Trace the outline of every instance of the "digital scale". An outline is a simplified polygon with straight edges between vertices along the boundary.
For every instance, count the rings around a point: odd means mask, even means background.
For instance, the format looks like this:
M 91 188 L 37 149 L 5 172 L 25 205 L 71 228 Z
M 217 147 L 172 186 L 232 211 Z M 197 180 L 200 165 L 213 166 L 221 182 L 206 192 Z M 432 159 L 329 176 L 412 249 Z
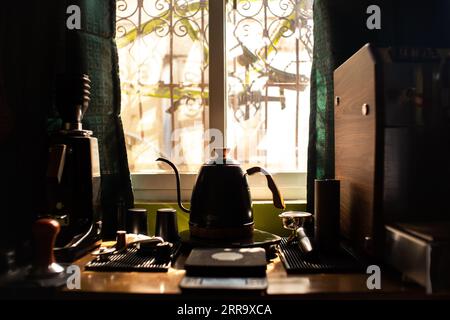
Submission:
M 228 291 L 233 290 L 245 292 L 261 292 L 266 290 L 268 285 L 266 274 L 266 256 L 264 248 L 195 248 L 191 252 L 185 263 L 186 275 L 182 280 L 179 287 L 183 290 L 210 291 L 208 290 L 221 291 L 219 290 Z

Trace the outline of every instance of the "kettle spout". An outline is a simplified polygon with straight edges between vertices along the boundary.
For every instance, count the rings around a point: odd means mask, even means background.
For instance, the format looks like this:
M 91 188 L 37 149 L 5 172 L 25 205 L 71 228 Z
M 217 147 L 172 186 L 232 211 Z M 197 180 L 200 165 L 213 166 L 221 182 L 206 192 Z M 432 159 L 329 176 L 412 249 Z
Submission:
M 182 203 L 181 202 L 180 180 L 180 178 L 178 170 L 174 164 L 170 161 L 164 158 L 159 158 L 155 160 L 157 161 L 161 161 L 166 163 L 174 170 L 176 179 L 177 195 L 177 199 L 178 205 L 182 211 L 187 212 L 185 213 L 190 213 L 190 210 L 184 207 Z

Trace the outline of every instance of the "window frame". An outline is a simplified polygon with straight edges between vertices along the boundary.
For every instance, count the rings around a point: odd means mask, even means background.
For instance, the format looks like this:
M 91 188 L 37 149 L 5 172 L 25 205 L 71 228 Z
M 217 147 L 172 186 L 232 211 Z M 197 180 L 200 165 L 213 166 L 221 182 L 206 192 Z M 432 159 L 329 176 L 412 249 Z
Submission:
M 229 0 L 222 1 L 208 1 L 209 19 L 209 86 L 215 90 L 209 90 L 208 116 L 204 127 L 217 129 L 223 132 L 223 146 L 227 145 L 226 137 L 227 127 L 227 108 L 228 104 L 227 85 L 226 42 L 226 8 Z M 135 199 L 150 202 L 176 202 L 176 186 L 174 174 L 170 173 L 132 173 L 131 178 Z M 273 177 L 285 200 L 306 200 L 306 172 L 273 172 Z M 272 196 L 268 188 L 265 177 L 261 175 L 255 175 L 248 178 L 253 200 L 271 200 Z M 197 174 L 193 173 L 180 173 L 181 185 L 181 195 L 182 201 L 189 201 L 196 180 Z
M 135 198 L 139 200 L 151 202 L 176 202 L 176 182 L 174 173 L 139 173 L 131 175 L 133 189 Z M 285 200 L 306 200 L 306 173 L 298 172 L 279 172 L 272 175 Z M 250 186 L 250 190 L 253 200 L 263 201 L 272 199 L 272 195 L 267 185 L 266 178 L 262 175 L 246 176 Z M 190 201 L 191 194 L 197 177 L 197 173 L 184 173 L 180 175 L 180 181 L 181 197 L 182 201 Z

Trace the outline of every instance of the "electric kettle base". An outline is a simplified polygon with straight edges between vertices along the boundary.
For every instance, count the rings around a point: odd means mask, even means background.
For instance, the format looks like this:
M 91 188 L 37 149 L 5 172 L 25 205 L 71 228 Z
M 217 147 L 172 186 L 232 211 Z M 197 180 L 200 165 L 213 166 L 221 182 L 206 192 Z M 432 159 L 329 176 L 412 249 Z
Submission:
M 189 230 L 186 230 L 180 233 L 182 243 L 190 247 L 232 247 L 241 248 L 260 247 L 267 248 L 273 245 L 281 243 L 281 237 L 271 233 L 256 229 L 255 228 L 251 237 L 236 239 L 228 239 L 230 240 L 222 239 L 209 239 L 201 238 L 193 236 Z

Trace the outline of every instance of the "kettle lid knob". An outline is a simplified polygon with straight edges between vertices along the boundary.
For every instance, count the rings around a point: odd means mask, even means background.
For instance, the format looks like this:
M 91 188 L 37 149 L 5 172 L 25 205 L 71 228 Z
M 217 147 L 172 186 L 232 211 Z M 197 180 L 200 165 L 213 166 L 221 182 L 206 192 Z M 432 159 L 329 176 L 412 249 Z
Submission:
M 229 164 L 235 165 L 239 165 L 239 162 L 233 159 L 229 156 L 230 154 L 231 149 L 229 148 L 213 148 L 214 152 L 216 156 L 207 162 L 207 164 L 218 164 L 231 165 Z
M 231 148 L 215 148 L 214 150 L 217 155 L 217 158 L 220 159 L 220 158 L 225 159 L 229 157 L 230 149 Z

